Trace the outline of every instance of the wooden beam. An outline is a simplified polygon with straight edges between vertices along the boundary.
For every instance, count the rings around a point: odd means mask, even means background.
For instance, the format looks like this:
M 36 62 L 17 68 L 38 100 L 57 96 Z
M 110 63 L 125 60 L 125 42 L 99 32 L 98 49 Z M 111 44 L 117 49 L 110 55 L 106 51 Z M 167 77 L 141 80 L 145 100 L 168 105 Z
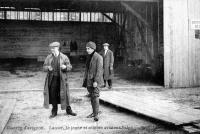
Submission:
M 153 62 L 153 58 L 151 54 L 147 43 L 146 42 L 144 34 L 142 27 L 137 19 L 136 20 L 138 29 L 141 36 L 141 39 L 144 44 L 144 45 L 146 49 L 147 54 L 150 60 L 150 64 L 151 62 L 153 66 L 154 60 Z
M 136 11 L 130 6 L 126 3 L 125 2 L 121 2 L 122 7 L 123 6 L 129 11 L 136 17 L 141 21 L 148 27 L 150 27 L 147 21 L 145 20 L 147 19 L 145 19 Z
M 160 0 L 72 0 L 73 1 L 80 2 L 78 1 L 83 2 L 81 1 L 89 2 L 87 1 L 92 2 L 105 2 L 109 1 L 116 2 L 124 1 L 131 2 L 157 2 Z M 38 3 L 44 0 L 19 0 L 16 2 L 23 2 L 21 3 L 26 2 L 36 2 Z M 47 2 L 57 1 L 61 2 L 59 1 L 66 2 L 72 1 L 70 0 L 48 0 Z M 3 2 L 13 2 L 13 0 L 0 0 Z
M 107 14 L 103 13 L 101 14 L 103 15 L 116 25 L 123 30 L 128 33 L 129 33 L 131 32 L 127 30 L 123 27 L 125 26 L 122 26 L 114 20 L 109 16 Z
M 106 1 L 119 2 L 123 1 L 130 2 L 158 2 L 160 0 L 77 0 L 80 1 L 92 1 L 90 2 L 95 1 L 99 1 L 97 2 L 104 1 L 102 2 Z

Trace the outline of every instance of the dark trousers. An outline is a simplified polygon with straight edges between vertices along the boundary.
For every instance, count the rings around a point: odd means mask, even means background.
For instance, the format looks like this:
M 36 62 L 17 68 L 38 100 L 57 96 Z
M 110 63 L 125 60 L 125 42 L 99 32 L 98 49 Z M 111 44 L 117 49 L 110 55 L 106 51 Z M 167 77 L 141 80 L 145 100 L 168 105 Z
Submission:
M 98 115 L 99 111 L 99 92 L 100 92 L 99 88 L 95 87 L 97 88 L 91 87 L 87 87 L 87 89 L 90 94 L 91 104 L 93 112 L 93 113 L 95 116 Z
M 112 80 L 110 79 L 108 80 L 104 80 L 104 84 L 106 87 L 106 82 L 107 82 L 109 87 L 112 87 Z
M 57 104 L 61 103 L 60 102 L 60 77 L 58 76 L 53 76 L 49 90 L 51 91 L 49 91 L 49 95 L 50 99 L 49 97 L 50 103 L 51 103 L 53 107 L 52 112 L 57 112 L 58 109 Z

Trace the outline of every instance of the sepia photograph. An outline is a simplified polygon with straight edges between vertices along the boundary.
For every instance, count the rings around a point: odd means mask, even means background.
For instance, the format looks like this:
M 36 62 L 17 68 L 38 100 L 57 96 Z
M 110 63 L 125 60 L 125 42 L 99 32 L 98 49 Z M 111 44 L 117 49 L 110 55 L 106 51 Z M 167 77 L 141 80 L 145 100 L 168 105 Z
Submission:
M 0 0 L 0 134 L 200 134 L 200 0 Z

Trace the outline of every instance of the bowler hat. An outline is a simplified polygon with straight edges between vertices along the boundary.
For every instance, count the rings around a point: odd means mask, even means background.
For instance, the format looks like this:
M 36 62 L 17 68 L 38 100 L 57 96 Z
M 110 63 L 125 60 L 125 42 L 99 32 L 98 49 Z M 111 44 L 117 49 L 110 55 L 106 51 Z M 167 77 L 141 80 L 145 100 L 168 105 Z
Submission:
M 60 43 L 58 42 L 53 42 L 49 44 L 49 47 L 60 47 Z
M 108 43 L 104 43 L 103 46 L 109 46 L 109 44 Z

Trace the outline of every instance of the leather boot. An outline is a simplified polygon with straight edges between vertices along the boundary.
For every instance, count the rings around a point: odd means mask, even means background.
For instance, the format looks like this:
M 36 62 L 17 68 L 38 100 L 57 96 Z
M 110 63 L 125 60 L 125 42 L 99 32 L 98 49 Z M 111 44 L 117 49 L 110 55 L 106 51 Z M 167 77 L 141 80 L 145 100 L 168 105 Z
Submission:
M 67 106 L 66 113 L 69 115 L 76 116 L 77 114 L 73 112 L 70 106 Z
M 94 99 L 93 102 L 93 108 L 94 106 L 93 110 L 94 116 L 94 121 L 98 121 L 99 119 L 98 115 L 99 111 L 99 97 L 94 97 L 96 98 L 92 98 Z
M 52 109 L 51 114 L 49 118 L 55 118 L 53 117 L 57 116 L 57 112 L 58 108 L 57 105 L 54 105 Z

